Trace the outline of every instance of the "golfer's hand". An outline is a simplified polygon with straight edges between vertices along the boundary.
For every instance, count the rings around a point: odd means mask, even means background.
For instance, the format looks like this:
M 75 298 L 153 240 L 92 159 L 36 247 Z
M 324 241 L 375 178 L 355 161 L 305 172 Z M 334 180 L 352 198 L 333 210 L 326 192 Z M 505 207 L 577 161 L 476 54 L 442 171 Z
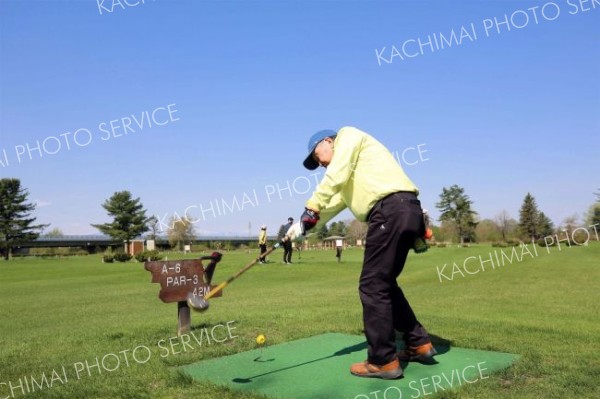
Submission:
M 308 208 L 306 208 L 300 218 L 300 223 L 302 235 L 305 235 L 307 231 L 311 229 L 316 225 L 320 218 L 318 212 Z
M 284 239 L 292 241 L 299 237 L 302 233 L 302 229 L 300 221 L 292 225 L 288 230 L 285 235 Z

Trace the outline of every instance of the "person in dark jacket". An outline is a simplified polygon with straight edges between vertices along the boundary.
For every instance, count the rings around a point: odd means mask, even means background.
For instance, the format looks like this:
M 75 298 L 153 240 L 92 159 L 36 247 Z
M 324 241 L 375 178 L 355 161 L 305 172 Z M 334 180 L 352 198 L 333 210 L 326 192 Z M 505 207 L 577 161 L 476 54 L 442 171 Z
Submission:
M 291 240 L 287 240 L 283 242 L 284 255 L 283 253 L 283 262 L 286 264 L 292 264 L 292 244 Z M 293 224 L 294 219 L 289 216 L 287 224 L 281 226 L 279 231 L 278 236 L 280 242 L 284 237 Z

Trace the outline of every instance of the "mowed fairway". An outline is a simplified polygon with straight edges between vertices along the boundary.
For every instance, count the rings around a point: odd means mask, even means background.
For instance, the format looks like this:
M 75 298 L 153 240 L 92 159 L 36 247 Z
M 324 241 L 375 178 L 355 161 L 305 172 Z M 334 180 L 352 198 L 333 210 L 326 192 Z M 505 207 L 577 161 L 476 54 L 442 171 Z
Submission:
M 227 287 L 222 298 L 213 299 L 208 312 L 192 314 L 192 325 L 198 334 L 205 327 L 232 322 L 234 338 L 221 343 L 192 342 L 194 350 L 168 347 L 168 339 L 176 335 L 177 313 L 176 304 L 164 304 L 158 299 L 159 285 L 150 283 L 150 276 L 141 263 L 101 264 L 99 256 L 52 259 L 17 259 L 0 264 L 0 398 L 10 397 L 9 381 L 14 387 L 25 376 L 39 381 L 44 373 L 49 381 L 56 372 L 51 388 L 44 386 L 24 395 L 18 387 L 14 392 L 14 398 L 262 398 L 258 395 L 242 394 L 212 385 L 194 382 L 179 372 L 177 366 L 256 348 L 255 338 L 259 333 L 267 336 L 266 346 L 329 332 L 362 334 L 361 308 L 357 291 L 362 250 L 344 250 L 342 263 L 337 264 L 334 251 L 304 251 L 300 261 L 294 252 L 294 265 L 281 265 L 281 252 L 274 253 L 268 265 L 258 265 Z M 484 244 L 465 248 L 433 248 L 423 256 L 412 254 L 399 281 L 420 319 L 430 332 L 460 347 L 514 353 L 523 356 L 514 366 L 489 378 L 436 395 L 445 398 L 600 398 L 599 321 L 600 244 L 593 242 L 590 246 L 547 250 L 538 246 L 538 257 L 529 256 L 500 268 L 462 277 L 455 273 L 453 280 L 440 282 L 436 268 L 449 264 L 444 274 L 451 275 L 453 261 L 461 266 L 468 256 L 488 258 L 490 251 L 500 250 Z M 214 282 L 221 282 L 255 257 L 257 252 L 226 252 L 215 273 Z M 96 366 L 96 358 L 104 360 L 109 371 Z M 136 348 L 138 361 L 132 359 L 132 351 Z M 468 264 L 473 271 L 478 263 L 474 261 Z M 157 345 L 167 342 L 166 351 Z M 181 258 L 171 252 L 169 259 Z

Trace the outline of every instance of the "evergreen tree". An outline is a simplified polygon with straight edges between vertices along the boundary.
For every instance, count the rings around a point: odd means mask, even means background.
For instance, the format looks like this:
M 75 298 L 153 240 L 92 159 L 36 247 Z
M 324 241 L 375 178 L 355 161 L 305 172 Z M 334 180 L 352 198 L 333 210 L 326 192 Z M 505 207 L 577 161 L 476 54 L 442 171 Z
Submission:
M 598 230 L 598 226 L 600 226 L 600 191 L 593 194 L 596 195 L 596 202 L 590 206 L 586 216 L 586 223 L 590 226 L 596 226 L 596 230 Z
M 126 241 L 127 247 L 129 249 L 130 240 L 140 235 L 149 230 L 148 224 L 148 219 L 145 214 L 146 213 L 140 201 L 140 198 L 132 199 L 130 191 L 120 191 L 115 193 L 101 205 L 108 212 L 109 216 L 114 217 L 113 222 L 102 224 L 92 224 L 92 226 L 115 239 Z
M 323 240 L 325 238 L 329 235 L 329 231 L 325 223 L 319 229 L 317 232 L 317 236 L 319 240 Z
M 440 197 L 440 201 L 435 205 L 441 211 L 440 221 L 445 222 L 452 222 L 456 229 L 456 233 L 461 244 L 466 240 L 472 242 L 475 238 L 475 229 L 477 225 L 475 218 L 477 213 L 471 209 L 472 202 L 464 192 L 464 189 L 457 185 L 453 185 L 448 189 L 444 187 Z
M 540 212 L 538 216 L 538 226 L 537 230 L 539 233 L 540 237 L 546 237 L 552 235 L 554 232 L 554 226 L 552 220 L 547 217 L 543 212 Z
M 329 236 L 345 236 L 346 234 L 346 226 L 344 222 L 342 221 L 338 221 L 340 222 L 333 222 L 330 227 L 329 230 Z
M 594 226 L 595 224 L 597 231 L 598 229 L 599 231 L 598 226 L 600 226 L 600 203 L 596 203 L 590 207 L 588 214 L 587 219 L 588 226 Z
M 35 204 L 27 203 L 27 198 L 29 194 L 26 189 L 22 188 L 20 180 L 13 178 L 4 178 L 0 180 L 0 255 L 6 260 L 8 260 L 14 248 L 23 242 L 34 240 L 38 238 L 41 231 L 50 224 L 44 224 L 34 225 L 36 218 L 30 215 L 35 209 Z
M 519 215 L 519 229 L 522 236 L 534 240 L 538 239 L 540 236 L 539 228 L 540 224 L 539 218 L 540 214 L 534 197 L 528 192 L 524 199 Z

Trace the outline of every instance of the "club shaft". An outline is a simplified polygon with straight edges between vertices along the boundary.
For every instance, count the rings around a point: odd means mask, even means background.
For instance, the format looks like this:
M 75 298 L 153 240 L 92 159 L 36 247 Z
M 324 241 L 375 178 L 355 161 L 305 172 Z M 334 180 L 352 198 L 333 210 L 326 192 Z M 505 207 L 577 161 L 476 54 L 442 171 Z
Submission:
M 206 300 L 210 299 L 216 294 L 226 287 L 227 285 L 252 267 L 259 262 L 260 258 L 267 256 L 278 247 L 274 246 L 262 254 L 254 260 L 246 265 L 240 270 L 236 273 L 230 277 L 224 282 L 220 284 L 209 292 L 204 298 Z

